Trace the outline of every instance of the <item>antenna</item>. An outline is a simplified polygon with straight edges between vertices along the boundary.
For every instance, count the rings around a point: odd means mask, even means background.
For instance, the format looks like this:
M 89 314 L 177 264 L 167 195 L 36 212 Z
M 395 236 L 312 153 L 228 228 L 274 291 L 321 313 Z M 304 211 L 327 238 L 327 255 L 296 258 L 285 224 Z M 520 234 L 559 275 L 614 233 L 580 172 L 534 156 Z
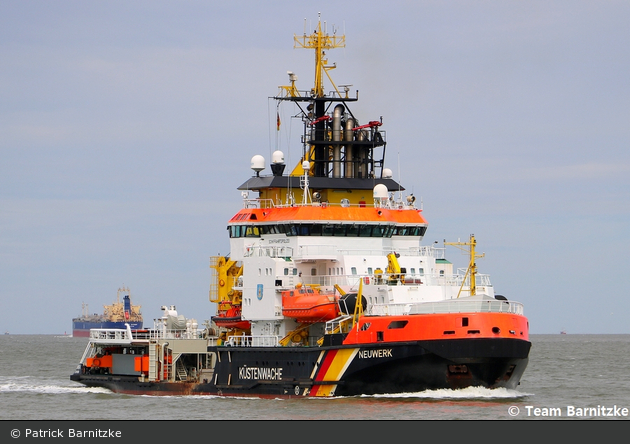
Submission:
M 345 35 L 341 36 L 334 35 L 330 37 L 326 32 L 326 22 L 324 22 L 324 30 L 322 30 L 321 13 L 318 13 L 320 20 L 315 31 L 309 35 L 305 33 L 302 37 L 294 36 L 294 48 L 314 49 L 316 58 L 315 69 L 315 84 L 313 90 L 314 97 L 324 97 L 323 79 L 325 74 L 332 84 L 334 89 L 338 90 L 327 71 L 336 68 L 335 64 L 329 66 L 325 57 L 326 50 L 336 48 L 345 47 Z
M 401 176 L 400 157 L 400 153 L 398 150 L 397 154 L 398 158 L 397 157 L 398 165 L 399 177 L 398 181 L 399 191 L 399 198 L 402 203 L 402 197 L 401 180 Z
M 309 183 L 308 174 L 309 176 L 310 163 L 305 159 L 302 164 L 303 169 L 305 174 L 301 177 L 301 186 L 303 189 L 303 196 L 302 205 L 306 205 L 310 199 Z

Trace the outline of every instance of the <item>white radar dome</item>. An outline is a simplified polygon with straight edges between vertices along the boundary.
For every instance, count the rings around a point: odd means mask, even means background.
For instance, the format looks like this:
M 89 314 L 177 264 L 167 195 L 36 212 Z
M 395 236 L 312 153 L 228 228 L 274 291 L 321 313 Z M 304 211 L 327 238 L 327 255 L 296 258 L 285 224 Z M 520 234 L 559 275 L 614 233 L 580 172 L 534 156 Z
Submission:
M 257 172 L 259 172 L 265 169 L 265 160 L 263 156 L 259 155 L 256 155 L 252 157 L 251 162 L 251 169 Z
M 278 150 L 276 151 L 274 151 L 272 155 L 272 163 L 275 164 L 284 164 L 284 155 L 282 151 Z
M 388 190 L 386 185 L 382 184 L 378 184 L 374 187 L 373 191 L 373 195 L 374 199 L 387 199 L 388 197 Z
M 310 165 L 309 161 L 304 161 L 302 164 L 302 169 L 303 167 L 304 171 L 308 171 L 310 169 Z
M 383 171 L 383 178 L 391 179 L 393 176 L 392 170 L 388 168 L 384 168 Z

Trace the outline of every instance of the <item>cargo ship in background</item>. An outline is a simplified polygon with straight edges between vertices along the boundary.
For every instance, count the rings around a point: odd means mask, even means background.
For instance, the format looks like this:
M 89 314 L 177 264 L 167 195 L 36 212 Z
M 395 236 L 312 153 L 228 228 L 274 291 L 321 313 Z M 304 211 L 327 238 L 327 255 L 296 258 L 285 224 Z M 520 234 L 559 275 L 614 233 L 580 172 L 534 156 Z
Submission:
M 118 289 L 116 301 L 111 305 L 104 305 L 104 310 L 102 314 L 89 314 L 87 304 L 82 303 L 82 316 L 72 319 L 72 337 L 88 337 L 91 329 L 125 329 L 128 323 L 132 330 L 139 330 L 143 328 L 143 318 L 141 312 L 141 306 L 132 304 L 129 288 L 122 287 Z
M 285 112 L 303 124 L 299 162 L 285 174 L 284 153 L 276 147 L 271 156 L 271 174 L 261 174 L 267 167 L 263 155 L 253 155 L 250 166 L 254 174 L 239 187 L 243 206 L 227 223 L 231 255 L 211 257 L 210 302 L 217 304 L 217 313 L 202 325 L 178 313 L 174 305 L 162 305 L 163 315 L 150 329 L 135 332 L 130 324 L 124 329 L 92 329 L 87 346 L 71 379 L 85 385 L 128 394 L 250 396 L 274 398 L 348 396 L 411 393 L 427 390 L 475 387 L 516 389 L 526 368 L 530 349 L 529 326 L 522 304 L 495 293 L 490 277 L 477 271 L 476 237 L 472 234 L 465 242 L 421 245 L 429 224 L 412 193 L 403 197 L 404 188 L 393 179 L 392 171 L 385 166 L 386 135 L 382 118 L 362 121 L 350 109 L 359 96 L 349 96 L 350 85 L 336 87 L 328 73 L 336 66 L 328 63 L 326 51 L 345 46 L 345 36 L 327 33 L 320 21 L 313 33 L 294 36 L 294 47 L 315 50 L 315 87 L 306 91 L 297 89 L 297 76 L 289 71 L 290 85 L 281 86 L 277 95 L 277 120 L 271 124 L 281 132 L 280 106 L 291 108 Z M 455 269 L 444 253 L 448 245 L 467 252 L 468 267 Z M 333 89 L 324 92 L 324 79 L 329 79 Z

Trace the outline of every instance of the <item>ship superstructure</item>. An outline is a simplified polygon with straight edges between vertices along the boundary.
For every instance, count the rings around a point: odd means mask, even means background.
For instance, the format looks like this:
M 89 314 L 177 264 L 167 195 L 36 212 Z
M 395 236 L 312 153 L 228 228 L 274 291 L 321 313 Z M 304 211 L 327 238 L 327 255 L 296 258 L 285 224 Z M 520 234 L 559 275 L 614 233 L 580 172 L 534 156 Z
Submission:
M 212 324 L 200 329 L 194 319 L 174 330 L 165 317 L 143 336 L 130 330 L 93 332 L 86 352 L 72 379 L 88 385 L 103 386 L 119 392 L 157 394 L 179 393 L 236 396 L 329 396 L 411 392 L 429 389 L 474 386 L 515 388 L 527 364 L 530 342 L 522 304 L 496 294 L 488 276 L 477 272 L 476 238 L 472 235 L 467 241 L 424 246 L 422 240 L 428 225 L 414 196 L 393 179 L 391 170 L 385 167 L 386 135 L 381 118 L 361 122 L 350 108 L 359 96 L 349 97 L 349 86 L 337 87 L 330 78 L 326 50 L 345 46 L 345 36 L 328 35 L 319 21 L 315 32 L 294 37 L 294 46 L 315 50 L 315 85 L 307 92 L 297 89 L 297 76 L 289 71 L 290 86 L 281 86 L 275 98 L 280 105 L 292 105 L 303 124 L 301 159 L 291 172 L 285 172 L 284 153 L 277 150 L 271 155 L 270 174 L 261 174 L 267 167 L 264 157 L 256 154 L 250 164 L 255 174 L 240 186 L 244 206 L 228 222 L 231 255 L 211 257 L 210 301 L 218 305 Z M 468 268 L 455 270 L 444 254 L 448 244 L 465 250 L 469 256 Z M 102 353 L 132 355 L 125 364 L 95 367 L 94 358 Z M 329 79 L 333 89 L 325 93 L 324 79 Z

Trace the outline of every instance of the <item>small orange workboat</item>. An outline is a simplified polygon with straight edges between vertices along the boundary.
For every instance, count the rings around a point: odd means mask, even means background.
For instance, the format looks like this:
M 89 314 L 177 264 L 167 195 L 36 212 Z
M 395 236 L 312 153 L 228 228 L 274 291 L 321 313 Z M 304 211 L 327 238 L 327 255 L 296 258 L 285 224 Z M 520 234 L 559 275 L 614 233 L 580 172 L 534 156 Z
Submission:
M 283 305 L 282 314 L 286 317 L 294 318 L 298 323 L 304 323 L 325 322 L 336 318 L 339 314 L 338 296 L 333 293 L 321 293 L 318 288 L 304 287 L 299 283 L 296 288 L 297 289 L 282 291 L 282 303 Z
M 241 306 L 232 306 L 227 310 L 223 311 L 219 311 L 217 315 L 210 318 L 218 327 L 229 328 L 236 328 L 246 330 L 251 327 L 251 323 L 247 320 L 243 320 L 241 314 Z

